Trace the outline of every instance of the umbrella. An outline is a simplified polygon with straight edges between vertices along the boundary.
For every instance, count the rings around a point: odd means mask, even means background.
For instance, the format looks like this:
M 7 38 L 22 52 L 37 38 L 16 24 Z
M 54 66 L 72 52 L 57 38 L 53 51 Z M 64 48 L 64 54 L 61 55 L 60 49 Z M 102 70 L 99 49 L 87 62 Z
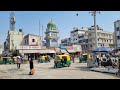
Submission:
M 99 47 L 92 51 L 95 52 L 111 52 L 112 50 L 113 49 L 106 47 L 103 46 Z

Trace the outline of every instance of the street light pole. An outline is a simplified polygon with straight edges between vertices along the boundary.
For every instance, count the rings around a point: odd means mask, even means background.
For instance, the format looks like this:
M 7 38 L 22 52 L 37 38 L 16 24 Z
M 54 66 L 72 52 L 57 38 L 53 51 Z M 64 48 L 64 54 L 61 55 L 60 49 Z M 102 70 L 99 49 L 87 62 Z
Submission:
M 94 24 L 95 36 L 95 45 L 97 49 L 98 43 L 97 33 L 96 24 L 96 13 L 99 13 L 100 14 L 99 10 L 98 12 L 96 11 L 91 11 L 88 13 L 92 13 L 91 14 L 94 18 Z

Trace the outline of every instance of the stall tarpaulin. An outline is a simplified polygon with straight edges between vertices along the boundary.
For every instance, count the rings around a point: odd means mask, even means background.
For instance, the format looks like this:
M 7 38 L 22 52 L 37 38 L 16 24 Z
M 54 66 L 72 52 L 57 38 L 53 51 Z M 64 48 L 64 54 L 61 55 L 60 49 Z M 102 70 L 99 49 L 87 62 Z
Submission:
M 112 52 L 112 49 L 108 47 L 102 46 L 101 47 L 97 47 L 94 51 L 93 49 L 93 52 Z

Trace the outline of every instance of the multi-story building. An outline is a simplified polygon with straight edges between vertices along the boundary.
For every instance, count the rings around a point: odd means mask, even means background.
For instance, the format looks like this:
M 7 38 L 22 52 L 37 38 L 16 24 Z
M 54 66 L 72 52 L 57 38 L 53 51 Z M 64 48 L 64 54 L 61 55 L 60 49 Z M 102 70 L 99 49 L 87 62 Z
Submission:
M 86 28 L 73 28 L 74 30 L 70 32 L 71 35 L 70 36 L 71 40 L 71 44 L 74 45 L 81 45 L 83 51 L 86 50 L 88 50 L 88 32 Z
M 14 50 L 16 46 L 22 45 L 23 44 L 24 32 L 23 34 L 22 29 L 19 29 L 19 33 L 18 31 L 13 31 L 9 30 L 8 33 L 6 41 L 4 43 L 4 49 L 6 50 L 10 50 L 8 51 L 13 50 Z
M 61 45 L 64 46 L 71 45 L 71 38 L 66 38 L 61 40 Z
M 96 47 L 103 46 L 104 46 L 112 48 L 114 47 L 113 42 L 113 34 L 114 33 L 110 32 L 103 31 L 103 29 L 97 25 L 97 36 L 98 42 L 97 40 L 98 46 Z M 88 39 L 89 37 L 88 41 L 89 45 L 89 50 L 92 50 L 96 48 L 95 45 L 95 33 L 94 26 L 90 26 L 92 27 L 88 28 Z
M 115 45 L 115 49 L 120 49 L 120 20 L 118 20 L 114 22 L 114 37 L 115 43 L 114 41 Z
M 42 45 L 41 42 L 42 44 L 40 36 L 32 34 L 29 34 L 25 36 L 24 39 L 24 45 L 34 46 L 38 46 Z
M 41 48 L 41 40 L 40 36 L 31 34 L 27 34 L 29 35 L 24 36 L 23 40 L 23 44 L 21 45 L 16 46 L 16 50 L 17 50 L 21 53 L 25 53 L 23 54 L 28 53 L 26 54 L 31 53 L 39 53 L 39 51 Z

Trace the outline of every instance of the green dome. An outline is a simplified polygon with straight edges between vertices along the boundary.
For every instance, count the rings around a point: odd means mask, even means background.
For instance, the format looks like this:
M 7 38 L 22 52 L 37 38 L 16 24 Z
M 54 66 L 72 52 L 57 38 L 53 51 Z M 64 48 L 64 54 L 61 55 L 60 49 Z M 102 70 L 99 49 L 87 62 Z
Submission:
M 51 20 L 47 25 L 47 29 L 50 30 L 57 30 L 57 28 L 55 22 L 54 22 Z

